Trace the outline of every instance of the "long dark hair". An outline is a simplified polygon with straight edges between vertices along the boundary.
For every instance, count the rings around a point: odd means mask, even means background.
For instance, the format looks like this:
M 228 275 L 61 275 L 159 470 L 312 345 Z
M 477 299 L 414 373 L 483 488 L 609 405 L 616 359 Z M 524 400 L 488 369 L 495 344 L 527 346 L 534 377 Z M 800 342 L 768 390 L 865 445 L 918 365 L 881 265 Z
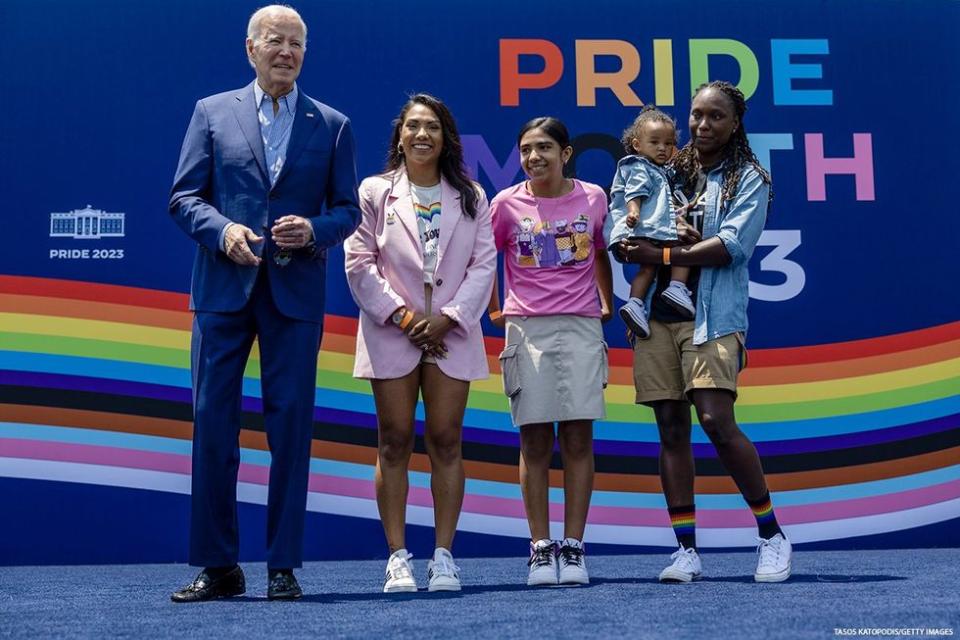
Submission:
M 399 149 L 401 129 L 407 113 L 410 109 L 419 104 L 427 107 L 435 113 L 441 124 L 443 139 L 443 145 L 439 159 L 439 167 L 441 174 L 460 195 L 463 211 L 471 218 L 475 218 L 477 212 L 478 196 L 475 185 L 469 177 L 464 165 L 462 144 L 453 115 L 443 102 L 431 95 L 424 93 L 417 93 L 409 98 L 392 124 L 393 131 L 388 149 L 384 173 L 388 173 L 399 169 L 404 163 L 403 155 Z
M 749 164 L 753 166 L 764 183 L 771 185 L 770 175 L 760 164 L 750 146 L 744 124 L 744 116 L 747 109 L 745 96 L 737 87 L 726 81 L 714 81 L 700 85 L 694 93 L 694 97 L 707 88 L 716 89 L 727 97 L 733 106 L 739 124 L 726 144 L 720 160 L 725 161 L 722 186 L 722 201 L 726 202 L 735 198 L 744 167 Z M 675 185 L 686 191 L 691 191 L 695 188 L 700 165 L 691 139 L 675 156 L 671 164 L 675 171 Z M 772 187 L 769 192 L 769 202 L 773 199 Z

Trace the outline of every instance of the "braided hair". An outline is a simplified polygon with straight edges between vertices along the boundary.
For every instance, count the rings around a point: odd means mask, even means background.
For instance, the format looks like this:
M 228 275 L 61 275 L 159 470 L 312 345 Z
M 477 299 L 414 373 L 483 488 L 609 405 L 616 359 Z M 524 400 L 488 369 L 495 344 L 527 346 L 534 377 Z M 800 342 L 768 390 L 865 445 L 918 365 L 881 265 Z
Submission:
M 645 125 L 650 122 L 661 122 L 672 126 L 674 130 L 674 144 L 676 145 L 678 141 L 677 128 L 677 123 L 671 116 L 661 110 L 653 104 L 648 104 L 644 106 L 631 125 L 623 131 L 621 138 L 621 142 L 627 154 L 634 154 L 633 141 L 639 138 Z
M 722 186 L 722 201 L 726 203 L 734 198 L 738 189 L 744 166 L 752 165 L 764 183 L 771 185 L 770 175 L 760 164 L 750 146 L 744 124 L 744 116 L 747 109 L 745 96 L 736 86 L 726 81 L 714 81 L 700 85 L 694 93 L 694 97 L 705 89 L 714 89 L 724 94 L 733 106 L 739 125 L 731 135 L 721 157 L 721 161 L 725 162 Z M 675 173 L 675 185 L 686 191 L 692 191 L 696 185 L 698 173 L 701 167 L 691 139 L 674 157 L 671 165 Z M 769 202 L 773 199 L 772 187 L 769 192 Z

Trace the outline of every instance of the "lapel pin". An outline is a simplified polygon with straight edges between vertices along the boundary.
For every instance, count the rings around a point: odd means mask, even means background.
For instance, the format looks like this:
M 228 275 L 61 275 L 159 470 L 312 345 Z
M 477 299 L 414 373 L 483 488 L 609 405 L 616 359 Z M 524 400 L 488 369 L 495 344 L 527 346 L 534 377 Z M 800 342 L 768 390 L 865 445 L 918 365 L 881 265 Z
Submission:
M 395 223 L 395 215 L 393 211 L 389 211 L 387 214 L 386 220 L 386 224 L 391 225 Z
M 314 113 L 312 112 L 308 112 L 304 115 L 309 118 L 313 118 L 314 117 Z

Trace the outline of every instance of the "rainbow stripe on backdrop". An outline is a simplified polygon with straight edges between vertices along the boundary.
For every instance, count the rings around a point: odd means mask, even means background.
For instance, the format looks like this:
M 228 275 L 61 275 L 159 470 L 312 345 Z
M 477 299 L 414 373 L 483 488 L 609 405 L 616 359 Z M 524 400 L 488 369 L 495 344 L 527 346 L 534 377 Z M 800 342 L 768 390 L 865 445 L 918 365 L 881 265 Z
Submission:
M 751 351 L 750 367 L 743 373 L 737 417 L 764 457 L 779 520 L 796 543 L 884 533 L 960 518 L 960 322 L 907 333 L 830 345 Z M 184 294 L 64 280 L 0 276 L 0 475 L 189 493 L 191 419 L 189 357 L 190 316 Z M 357 319 L 328 315 L 317 380 L 309 510 L 366 518 L 377 518 L 372 481 L 376 438 L 374 409 L 368 383 L 351 378 Z M 596 424 L 597 478 L 588 534 L 592 542 L 672 546 L 676 545 L 657 477 L 656 431 L 650 410 L 633 404 L 629 352 L 612 348 L 607 421 Z M 501 389 L 498 362 L 500 339 L 486 339 L 492 378 L 473 384 L 465 420 L 464 447 L 468 480 L 461 530 L 528 537 L 516 475 L 517 439 Z M 698 461 L 698 541 L 703 547 L 753 545 L 755 522 L 699 428 L 693 444 Z M 240 499 L 265 504 L 269 458 L 260 418 L 259 362 L 256 347 L 246 371 L 240 478 Z M 420 441 L 411 466 L 410 523 L 432 524 L 428 464 Z M 562 520 L 562 477 L 552 471 L 551 518 Z

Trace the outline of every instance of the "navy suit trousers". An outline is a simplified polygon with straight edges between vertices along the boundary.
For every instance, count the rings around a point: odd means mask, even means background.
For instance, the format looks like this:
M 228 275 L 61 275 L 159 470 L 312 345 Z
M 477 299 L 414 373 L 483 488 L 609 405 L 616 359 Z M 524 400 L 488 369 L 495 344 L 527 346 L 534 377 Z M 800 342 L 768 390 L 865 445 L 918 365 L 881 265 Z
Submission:
M 274 266 L 263 263 L 248 305 L 236 313 L 197 312 L 194 319 L 191 354 L 194 414 L 190 564 L 205 567 L 233 566 L 239 559 L 239 538 L 237 508 L 237 483 L 240 460 L 239 434 L 241 426 L 244 371 L 255 337 L 259 342 L 261 383 L 264 426 L 271 457 L 267 503 L 267 565 L 274 570 L 301 567 L 317 363 L 323 324 L 296 320 L 280 314 L 274 303 L 265 270 Z M 248 481 L 257 484 L 254 473 Z

